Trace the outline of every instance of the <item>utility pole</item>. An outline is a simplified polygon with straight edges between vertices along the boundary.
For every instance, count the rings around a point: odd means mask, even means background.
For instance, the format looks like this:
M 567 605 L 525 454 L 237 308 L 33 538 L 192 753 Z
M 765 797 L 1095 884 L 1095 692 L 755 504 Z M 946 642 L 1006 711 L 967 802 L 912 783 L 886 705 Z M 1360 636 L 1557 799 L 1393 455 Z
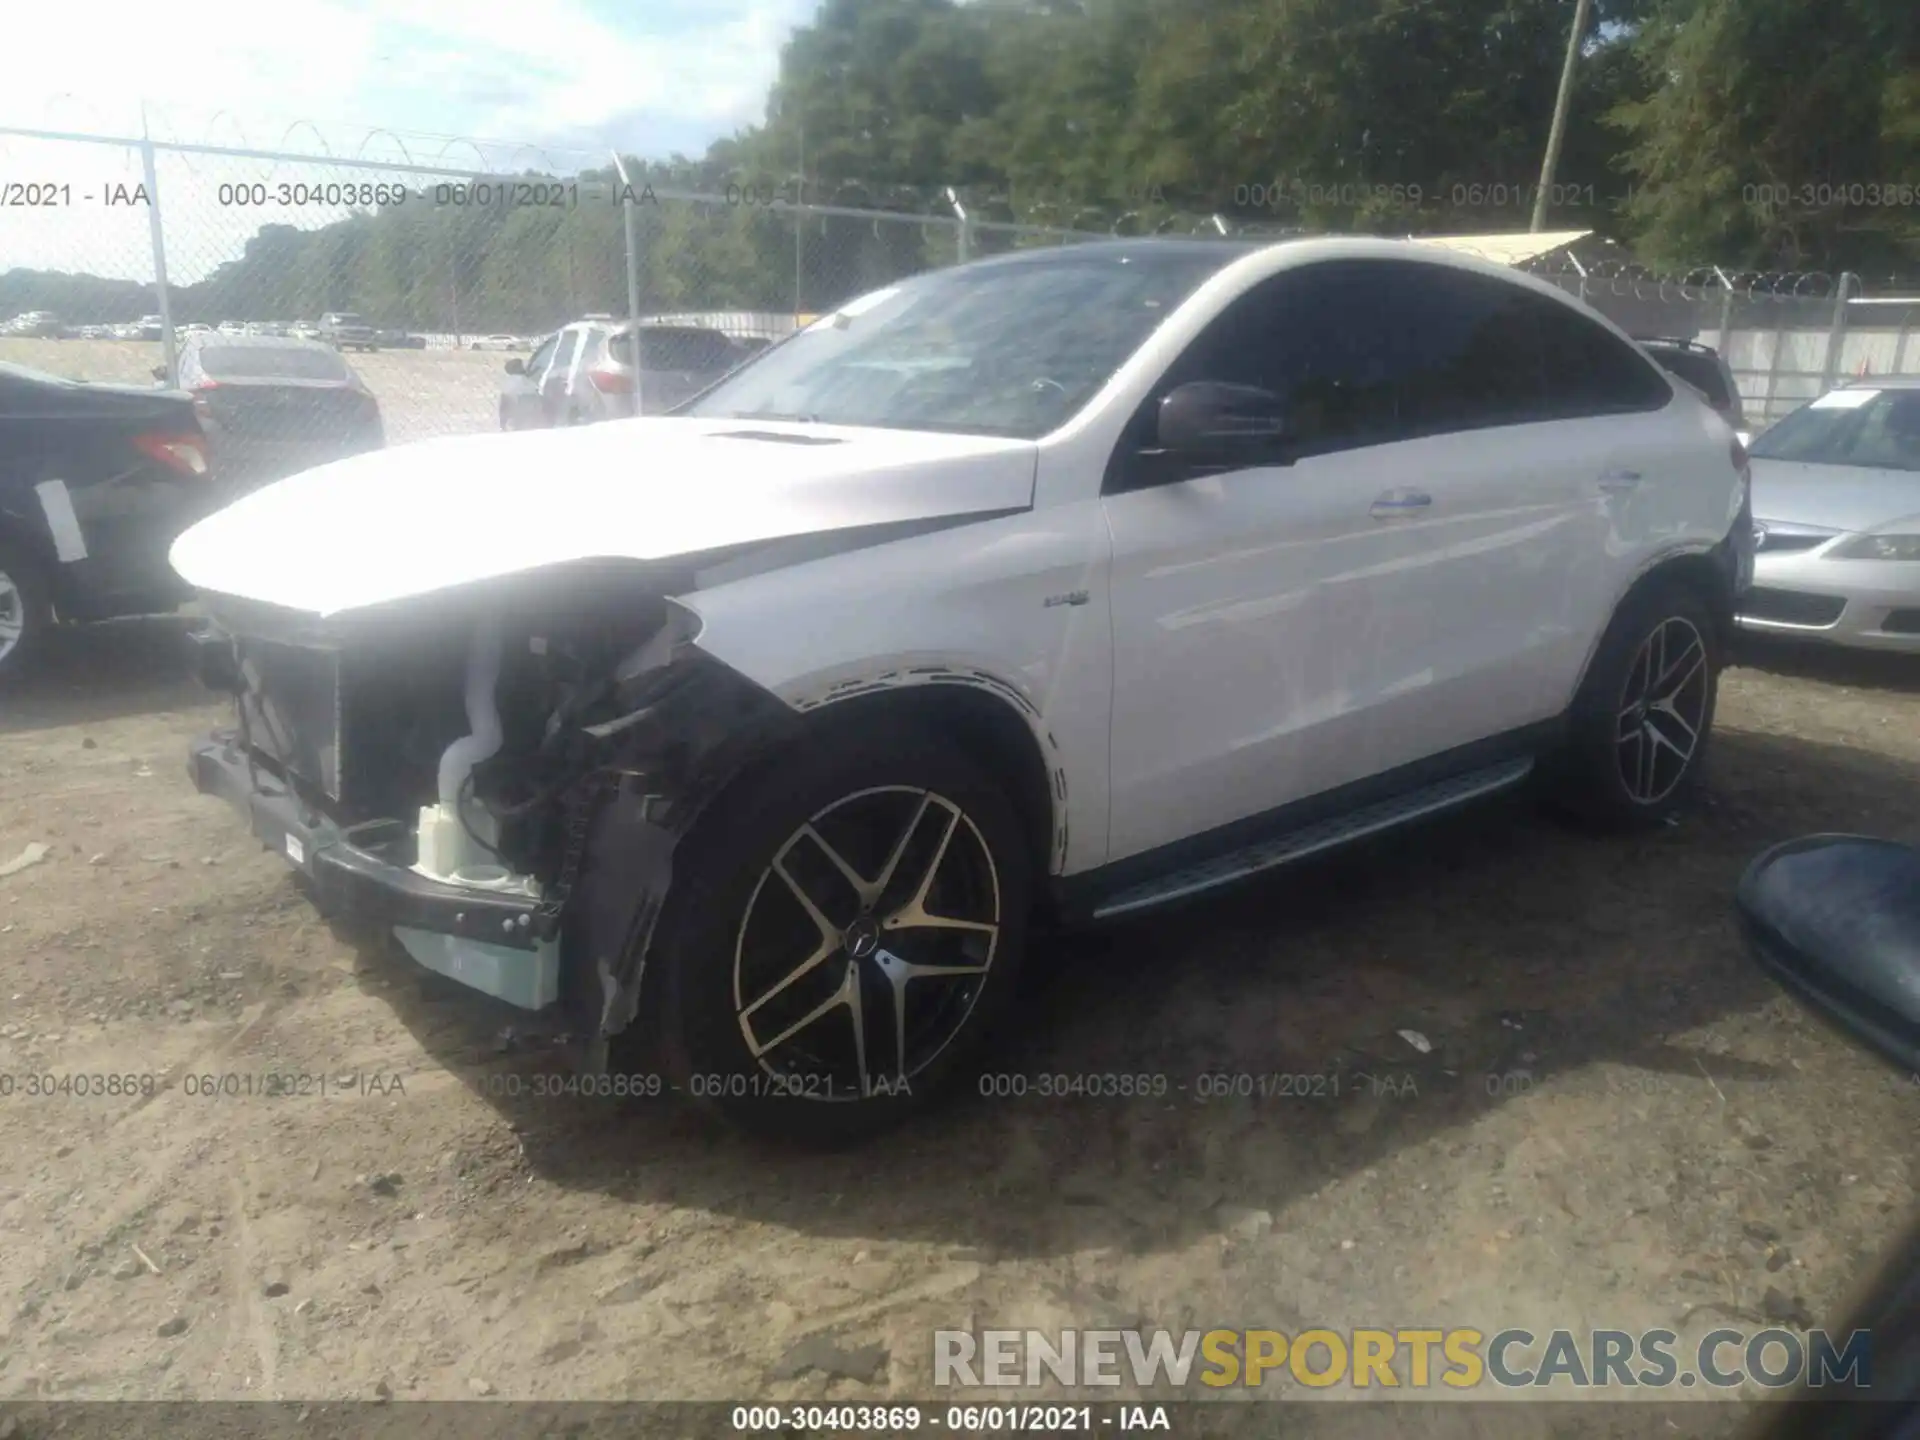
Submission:
M 794 230 L 794 277 L 793 306 L 797 325 L 802 301 L 804 204 L 806 168 L 803 121 L 796 121 L 798 162 Z
M 1591 0 L 1577 0 L 1573 22 L 1551 122 L 1547 144 L 1529 227 L 1532 234 L 1544 230 L 1548 203 L 1564 138 L 1566 123 L 1577 64 L 1591 13 Z

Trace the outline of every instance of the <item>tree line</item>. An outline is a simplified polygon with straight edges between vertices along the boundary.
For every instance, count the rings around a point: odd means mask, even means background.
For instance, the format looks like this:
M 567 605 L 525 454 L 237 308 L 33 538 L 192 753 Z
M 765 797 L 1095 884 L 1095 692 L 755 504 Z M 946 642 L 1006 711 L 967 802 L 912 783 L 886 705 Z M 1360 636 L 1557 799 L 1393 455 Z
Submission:
M 646 309 L 816 309 L 956 255 L 951 226 L 791 214 L 777 202 L 799 197 L 864 208 L 950 215 L 946 189 L 977 220 L 1141 233 L 1217 222 L 1231 229 L 1457 233 L 1527 228 L 1575 0 L 830 0 L 785 45 L 764 121 L 691 156 L 632 163 Z M 1581 50 L 1548 226 L 1604 230 L 1656 268 L 1853 270 L 1876 277 L 1920 272 L 1920 5 L 1885 0 L 1596 0 Z M 352 309 L 385 326 L 468 331 L 539 329 L 588 311 L 625 312 L 627 276 L 617 180 L 610 169 L 558 177 L 581 185 L 578 203 L 521 208 L 391 203 L 316 229 L 261 225 L 238 257 L 171 295 L 177 319 L 296 318 Z M 91 277 L 15 271 L 0 277 L 0 311 L 51 307 L 73 321 L 123 319 L 150 307 L 150 289 Z M 231 218 L 207 197 L 168 196 L 169 230 Z M 973 234 L 971 254 L 1023 242 L 989 230 Z M 712 205 L 659 197 L 677 189 L 723 197 Z

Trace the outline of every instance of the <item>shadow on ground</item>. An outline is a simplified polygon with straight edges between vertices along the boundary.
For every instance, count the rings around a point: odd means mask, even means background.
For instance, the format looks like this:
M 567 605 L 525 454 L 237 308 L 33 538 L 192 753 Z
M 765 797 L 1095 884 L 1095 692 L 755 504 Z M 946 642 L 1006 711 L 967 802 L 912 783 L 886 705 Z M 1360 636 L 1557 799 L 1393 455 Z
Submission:
M 500 1097 L 502 1074 L 552 1073 L 553 1051 L 498 1052 L 494 1035 L 514 1014 L 371 951 L 361 961 L 427 1051 L 495 1105 L 518 1130 L 535 1171 L 559 1186 L 708 1209 L 809 1234 L 945 1241 L 987 1255 L 1172 1248 L 1217 1223 L 1221 1204 L 1276 1209 L 1410 1145 L 1460 1130 L 1516 1094 L 1597 1062 L 1718 1082 L 1773 1078 L 1775 1067 L 1698 1053 L 1674 1036 L 1771 1003 L 1776 993 L 1740 956 L 1727 900 L 1742 868 L 1767 844 L 1815 829 L 1842 828 L 1898 833 L 1920 816 L 1920 768 L 1864 751 L 1769 735 L 1720 731 L 1707 789 L 1676 824 L 1639 837 L 1596 837 L 1570 829 L 1512 800 L 1248 886 L 1214 903 L 1035 947 L 1018 1022 L 987 1062 L 986 1094 L 971 1093 L 870 1148 L 826 1156 L 789 1153 L 733 1137 L 676 1098 L 635 1104 Z M 1039 1097 L 1043 1076 L 1133 1076 L 1146 1098 Z
M 1734 661 L 1740 665 L 1778 675 L 1861 689 L 1920 693 L 1920 654 L 1905 654 L 1796 643 L 1742 635 L 1735 648 Z
M 167 615 L 56 629 L 32 670 L 10 684 L 0 708 L 0 734 L 28 732 L 201 707 L 214 698 L 191 677 L 188 632 L 191 621 L 186 615 Z

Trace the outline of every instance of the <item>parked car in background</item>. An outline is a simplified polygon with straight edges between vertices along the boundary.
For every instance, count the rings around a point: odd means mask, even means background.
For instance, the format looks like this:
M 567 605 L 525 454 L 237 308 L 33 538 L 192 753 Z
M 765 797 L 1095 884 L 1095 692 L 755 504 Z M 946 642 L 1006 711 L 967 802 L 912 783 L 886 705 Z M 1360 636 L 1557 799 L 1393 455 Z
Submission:
M 640 371 L 635 369 L 634 324 L 593 321 L 568 325 L 540 345 L 526 360 L 508 360 L 499 406 L 500 426 L 506 430 L 580 424 L 669 411 L 748 359 L 722 331 L 696 326 L 643 324 L 639 330 Z
M 249 327 L 245 322 L 234 320 L 224 320 L 215 327 L 220 334 L 227 335 L 243 335 L 247 333 Z
M 215 328 L 203 322 L 194 322 L 180 327 L 179 333 L 183 335 L 191 334 L 210 333 Z
M 1835 389 L 1781 419 L 1757 438 L 1751 447 L 1756 546 L 1754 587 L 1743 600 L 1739 624 L 1749 632 L 1843 646 L 1920 652 L 1920 380 L 1859 381 Z
M 1744 454 L 1721 418 L 1617 329 L 1545 281 L 1419 243 L 1329 238 L 1276 244 L 1136 240 L 1031 250 L 901 280 L 741 367 L 676 412 L 571 432 L 435 439 L 298 476 L 202 522 L 172 552 L 212 621 L 202 673 L 235 697 L 239 722 L 192 745 L 191 774 L 307 878 L 322 907 L 391 932 L 422 964 L 552 1020 L 578 1039 L 588 1073 L 645 1073 L 765 1135 L 834 1142 L 868 1136 L 963 1082 L 1015 999 L 1029 919 L 1100 921 L 1148 911 L 1529 783 L 1597 824 L 1658 827 L 1682 805 L 1707 753 L 1723 651 L 1752 554 Z
M 300 320 L 294 322 L 287 327 L 287 338 L 308 339 L 321 339 L 321 332 L 319 326 L 314 322 L 306 320 Z
M 426 344 L 423 336 L 415 335 L 403 330 L 391 329 L 375 331 L 375 343 L 379 349 L 424 349 Z
M 378 348 L 375 329 L 358 315 L 348 312 L 331 312 L 322 316 L 318 325 L 318 338 L 342 350 L 353 349 L 370 352 Z
M 1751 444 L 1752 431 L 1744 411 L 1744 403 L 1731 368 L 1719 351 L 1693 340 L 1669 337 L 1638 337 L 1639 343 L 1663 367 L 1698 390 L 1713 408 L 1725 418 L 1743 444 Z
M 144 341 L 161 341 L 167 328 L 165 320 L 159 315 L 142 316 L 136 326 L 137 338 Z
M 231 496 L 326 461 L 379 448 L 385 443 L 379 403 L 337 349 L 319 341 L 215 334 L 186 338 L 179 357 L 181 387 L 189 393 L 205 435 L 214 478 L 222 492 Z
M 510 351 L 528 349 L 527 343 L 522 337 L 505 333 L 497 333 L 475 338 L 467 347 L 472 350 Z
M 41 310 L 22 313 L 6 323 L 4 330 L 8 335 L 36 338 L 62 338 L 65 333 L 65 328 L 57 315 L 50 311 Z
M 172 610 L 191 594 L 168 562 L 168 549 L 182 530 L 217 507 L 202 433 L 189 396 L 147 387 L 76 382 L 20 366 L 0 362 L 0 691 L 38 651 L 54 621 L 85 621 Z

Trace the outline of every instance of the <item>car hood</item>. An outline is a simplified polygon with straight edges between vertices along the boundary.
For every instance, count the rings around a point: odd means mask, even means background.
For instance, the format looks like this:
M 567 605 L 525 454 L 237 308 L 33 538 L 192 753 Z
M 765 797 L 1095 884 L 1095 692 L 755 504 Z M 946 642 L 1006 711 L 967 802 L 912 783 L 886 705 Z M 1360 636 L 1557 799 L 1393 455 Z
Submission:
M 180 535 L 169 556 L 176 571 L 197 589 L 326 616 L 557 564 L 597 559 L 668 560 L 801 535 L 1020 510 L 1032 504 L 1037 449 L 1031 442 L 984 437 L 738 420 L 645 416 L 568 429 L 463 436 L 417 442 L 320 465 L 243 497 Z
M 1920 473 L 1838 465 L 1780 461 L 1756 458 L 1751 460 L 1752 512 L 1756 519 L 1852 532 L 1873 530 L 1920 511 Z

